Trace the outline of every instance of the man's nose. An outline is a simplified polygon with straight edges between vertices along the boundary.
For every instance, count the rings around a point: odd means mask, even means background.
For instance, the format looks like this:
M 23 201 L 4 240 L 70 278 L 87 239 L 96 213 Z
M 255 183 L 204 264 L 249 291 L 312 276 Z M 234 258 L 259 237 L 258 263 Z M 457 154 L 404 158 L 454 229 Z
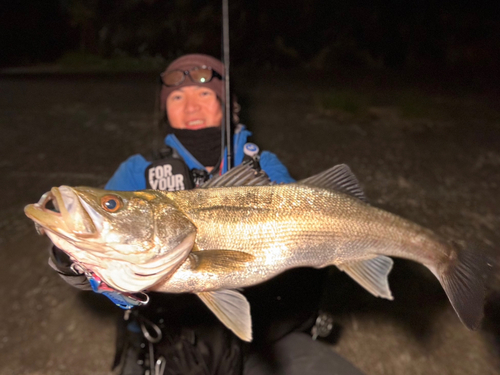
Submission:
M 188 97 L 185 106 L 185 112 L 190 113 L 198 111 L 200 108 L 200 106 L 196 98 L 194 98 L 190 97 L 189 99 Z

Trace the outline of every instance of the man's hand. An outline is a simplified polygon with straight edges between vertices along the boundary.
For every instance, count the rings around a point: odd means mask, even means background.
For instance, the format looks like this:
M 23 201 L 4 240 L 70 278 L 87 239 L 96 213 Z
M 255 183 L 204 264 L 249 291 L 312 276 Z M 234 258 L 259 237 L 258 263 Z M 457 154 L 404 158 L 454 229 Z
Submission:
M 69 284 L 76 288 L 83 290 L 92 290 L 89 282 L 86 276 L 83 274 L 76 273 L 71 267 L 73 263 L 69 257 L 65 252 L 58 248 L 54 245 L 49 246 L 49 258 L 48 263 L 55 271 L 59 273 L 60 277 Z

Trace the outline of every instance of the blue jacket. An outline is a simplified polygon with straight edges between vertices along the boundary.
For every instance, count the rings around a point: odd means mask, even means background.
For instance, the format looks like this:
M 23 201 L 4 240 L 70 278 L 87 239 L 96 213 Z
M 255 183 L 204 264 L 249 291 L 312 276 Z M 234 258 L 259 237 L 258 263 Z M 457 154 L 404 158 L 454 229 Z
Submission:
M 141 190 L 146 189 L 145 169 L 152 163 L 145 159 L 142 155 L 137 154 L 130 157 L 122 163 L 108 182 L 105 187 L 107 190 L 128 191 Z M 294 182 L 287 169 L 279 160 L 276 155 L 268 151 L 263 151 L 260 156 L 260 167 L 267 173 L 271 180 L 277 183 L 289 183 Z M 189 169 L 205 169 L 180 142 L 173 134 L 169 134 L 165 139 L 165 144 L 175 149 L 184 160 Z M 236 166 L 242 163 L 244 156 L 243 148 L 246 143 L 248 138 L 252 133 L 243 126 L 236 131 L 233 137 L 234 165 Z M 227 164 L 225 156 L 222 173 L 225 173 Z

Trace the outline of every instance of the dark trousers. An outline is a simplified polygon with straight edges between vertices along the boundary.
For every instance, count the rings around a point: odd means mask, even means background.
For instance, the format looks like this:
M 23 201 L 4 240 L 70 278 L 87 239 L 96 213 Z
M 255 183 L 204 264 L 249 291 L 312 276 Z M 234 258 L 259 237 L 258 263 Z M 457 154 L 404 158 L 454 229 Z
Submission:
M 259 351 L 250 353 L 244 365 L 243 375 L 335 375 L 364 375 L 361 371 L 345 359 L 339 355 L 328 345 L 322 342 L 312 340 L 311 336 L 301 332 L 292 332 L 271 345 L 260 348 Z

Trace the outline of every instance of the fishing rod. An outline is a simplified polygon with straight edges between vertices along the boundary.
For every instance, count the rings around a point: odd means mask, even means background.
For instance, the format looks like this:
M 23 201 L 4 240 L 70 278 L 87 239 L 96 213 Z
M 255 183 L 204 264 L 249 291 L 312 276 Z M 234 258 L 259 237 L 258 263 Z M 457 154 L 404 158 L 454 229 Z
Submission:
M 226 144 L 227 156 L 227 163 L 226 167 L 228 172 L 232 166 L 231 127 L 231 111 L 230 88 L 230 80 L 229 76 L 230 64 L 229 53 L 230 55 L 229 30 L 229 17 L 228 0 L 222 0 L 222 32 L 223 36 L 222 41 L 222 48 L 223 56 L 222 60 L 224 64 L 224 92 L 225 100 L 224 123 L 221 129 L 222 145 Z M 222 160 L 224 160 L 224 149 L 222 146 Z

